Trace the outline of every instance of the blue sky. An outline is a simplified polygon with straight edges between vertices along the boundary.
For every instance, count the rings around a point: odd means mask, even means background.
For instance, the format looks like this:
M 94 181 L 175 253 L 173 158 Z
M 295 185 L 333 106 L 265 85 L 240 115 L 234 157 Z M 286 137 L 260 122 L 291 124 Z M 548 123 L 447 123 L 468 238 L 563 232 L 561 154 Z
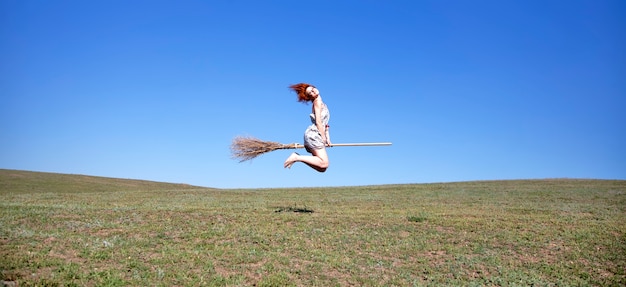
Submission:
M 623 1 L 411 1 L 26 1 L 8 0 L 0 2 L 0 168 L 152 180 L 222 188 L 310 187 L 537 178 L 579 178 L 626 179 L 626 44 L 625 40 L 626 6 Z M 229 144 L 236 135 L 247 135 L 282 143 L 301 142 L 311 107 L 297 102 L 287 85 L 305 81 L 317 86 L 331 113 L 331 137 L 334 142 L 394 142 L 392 147 L 338 147 L 329 149 L 331 167 L 322 175 L 300 163 L 285 171 L 282 166 L 290 151 L 275 151 L 243 164 L 230 158 Z

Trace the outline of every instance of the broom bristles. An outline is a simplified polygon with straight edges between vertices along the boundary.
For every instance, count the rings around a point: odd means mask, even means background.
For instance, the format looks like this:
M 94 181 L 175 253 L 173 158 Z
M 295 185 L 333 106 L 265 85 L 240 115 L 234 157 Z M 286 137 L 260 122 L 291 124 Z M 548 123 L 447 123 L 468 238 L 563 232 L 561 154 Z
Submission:
M 277 142 L 263 141 L 253 137 L 243 136 L 238 136 L 234 138 L 232 143 L 230 147 L 231 151 L 232 157 L 239 160 L 241 162 L 253 159 L 259 155 L 279 149 L 284 148 L 283 144 Z

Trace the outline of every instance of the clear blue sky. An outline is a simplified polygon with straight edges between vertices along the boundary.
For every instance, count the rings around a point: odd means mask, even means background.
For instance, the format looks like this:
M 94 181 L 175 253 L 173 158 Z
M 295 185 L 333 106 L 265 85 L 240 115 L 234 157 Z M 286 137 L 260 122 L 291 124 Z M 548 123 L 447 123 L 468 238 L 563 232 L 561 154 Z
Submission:
M 626 179 L 626 2 L 621 0 L 549 1 L 528 0 L 512 1 L 369 1 L 365 0 L 299 1 L 51 1 L 5 0 L 0 1 L 0 168 L 152 180 L 224 188 L 309 187 L 511 179 L 557 178 Z M 234 136 L 247 135 L 282 143 L 301 142 L 311 107 L 297 102 L 287 85 L 306 81 L 318 87 L 331 112 L 332 142 L 394 142 L 392 147 L 337 147 L 329 150 L 331 167 L 322 175 L 299 163 L 287 171 L 281 166 L 291 151 L 276 151 L 244 164 L 230 158 L 229 146 Z

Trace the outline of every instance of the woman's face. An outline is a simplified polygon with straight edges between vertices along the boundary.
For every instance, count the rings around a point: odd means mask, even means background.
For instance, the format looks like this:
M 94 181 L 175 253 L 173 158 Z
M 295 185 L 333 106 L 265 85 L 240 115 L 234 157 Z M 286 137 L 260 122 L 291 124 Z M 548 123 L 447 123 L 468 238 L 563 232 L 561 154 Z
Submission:
M 307 95 L 308 95 L 313 98 L 317 98 L 319 96 L 319 92 L 318 89 L 313 86 L 308 86 L 305 91 Z

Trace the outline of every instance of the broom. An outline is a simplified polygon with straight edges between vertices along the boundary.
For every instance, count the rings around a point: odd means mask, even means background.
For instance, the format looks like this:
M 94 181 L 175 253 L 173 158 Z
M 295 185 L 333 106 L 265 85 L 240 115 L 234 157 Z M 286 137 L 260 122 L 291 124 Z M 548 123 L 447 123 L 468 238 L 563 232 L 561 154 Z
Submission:
M 252 137 L 244 136 L 238 136 L 233 139 L 230 147 L 232 158 L 237 159 L 241 162 L 253 159 L 262 154 L 276 150 L 283 149 L 295 149 L 304 148 L 304 145 L 298 143 L 286 144 L 282 144 L 277 142 L 265 141 Z M 381 143 L 349 143 L 331 144 L 330 147 L 349 146 L 387 146 L 392 144 L 388 142 Z

